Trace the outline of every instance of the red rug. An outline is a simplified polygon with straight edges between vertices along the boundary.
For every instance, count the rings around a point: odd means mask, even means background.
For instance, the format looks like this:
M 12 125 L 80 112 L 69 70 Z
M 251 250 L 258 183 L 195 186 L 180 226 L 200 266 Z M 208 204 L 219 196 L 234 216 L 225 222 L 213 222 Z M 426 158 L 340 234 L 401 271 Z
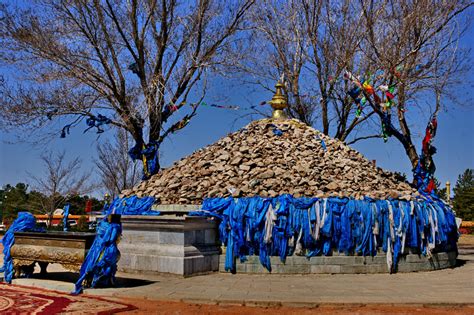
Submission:
M 101 298 L 83 295 L 73 296 L 69 294 L 45 289 L 0 283 L 0 314 L 56 314 L 60 313 L 89 314 L 112 314 L 124 311 L 137 309 L 130 305 L 117 302 Z

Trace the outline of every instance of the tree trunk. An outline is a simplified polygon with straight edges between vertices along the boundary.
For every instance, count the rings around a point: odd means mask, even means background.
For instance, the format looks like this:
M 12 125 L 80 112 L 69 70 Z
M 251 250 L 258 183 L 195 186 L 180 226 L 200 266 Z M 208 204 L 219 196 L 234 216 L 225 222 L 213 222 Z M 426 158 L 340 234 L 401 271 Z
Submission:
M 419 158 L 418 154 L 414 145 L 410 142 L 411 143 L 404 144 L 404 148 L 407 155 L 412 165 L 412 168 L 414 168 L 417 166 Z
M 158 140 L 160 136 L 162 123 L 161 122 L 161 113 L 159 114 L 154 111 L 153 110 L 150 114 L 149 122 L 150 122 L 149 142 L 150 143 Z
M 51 225 L 52 225 L 53 213 L 52 214 L 51 212 L 47 214 L 48 218 L 47 223 L 47 229 L 50 229 Z
M 398 91 L 398 97 L 397 114 L 401 131 L 404 137 L 403 138 L 402 144 L 411 163 L 413 168 L 415 168 L 418 162 L 419 157 L 411 137 L 411 132 L 406 120 L 404 108 L 405 108 L 405 89 L 402 83 Z
M 323 133 L 326 135 L 329 135 L 329 125 L 328 114 L 328 110 L 327 99 L 324 99 L 324 96 L 321 104 L 322 114 Z

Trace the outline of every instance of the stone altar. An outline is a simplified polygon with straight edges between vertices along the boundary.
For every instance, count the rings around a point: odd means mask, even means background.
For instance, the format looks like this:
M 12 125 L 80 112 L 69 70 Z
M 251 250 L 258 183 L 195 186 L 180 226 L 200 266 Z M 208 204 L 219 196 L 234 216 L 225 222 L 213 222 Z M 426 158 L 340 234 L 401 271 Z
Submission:
M 71 232 L 48 232 L 44 233 L 34 232 L 15 232 L 15 242 L 11 249 L 11 254 L 16 276 L 20 275 L 22 268 L 32 268 L 35 262 L 39 263 L 42 273 L 46 273 L 46 268 L 49 263 L 58 263 L 67 269 L 75 272 L 79 271 L 89 249 L 94 241 L 95 233 Z
M 212 272 L 219 270 L 219 263 L 220 245 L 218 239 L 218 230 L 216 222 L 202 217 L 193 217 L 183 214 L 190 210 L 182 206 L 178 206 L 160 216 L 122 216 L 122 237 L 119 247 L 121 258 L 118 264 L 118 271 L 137 273 L 167 273 L 188 276 Z

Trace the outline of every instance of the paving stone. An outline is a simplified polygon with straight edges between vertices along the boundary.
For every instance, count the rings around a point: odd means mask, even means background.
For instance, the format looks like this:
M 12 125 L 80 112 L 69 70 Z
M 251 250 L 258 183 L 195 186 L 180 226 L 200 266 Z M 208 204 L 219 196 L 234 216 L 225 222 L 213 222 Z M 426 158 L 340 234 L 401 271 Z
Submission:
M 428 258 L 422 255 L 421 255 L 411 254 L 413 255 L 408 255 L 401 259 L 403 261 L 409 263 L 414 263 L 427 261 L 425 260 Z
M 366 265 L 341 265 L 340 268 L 340 272 L 342 273 L 355 274 L 364 273 L 368 273 L 368 270 L 371 268 Z M 372 267 L 372 271 L 374 270 Z
M 311 273 L 315 273 L 316 274 L 320 273 L 327 274 L 334 274 L 341 273 L 341 266 L 339 265 L 312 265 L 311 268 Z
M 351 265 L 356 263 L 356 257 L 354 256 L 325 256 L 324 259 L 324 263 L 329 265 Z
M 365 264 L 370 265 L 377 265 L 386 263 L 386 256 L 384 255 L 377 255 L 375 256 L 366 256 L 364 262 Z
M 272 273 L 293 274 L 306 274 L 311 272 L 311 265 L 275 265 L 277 266 L 272 266 Z

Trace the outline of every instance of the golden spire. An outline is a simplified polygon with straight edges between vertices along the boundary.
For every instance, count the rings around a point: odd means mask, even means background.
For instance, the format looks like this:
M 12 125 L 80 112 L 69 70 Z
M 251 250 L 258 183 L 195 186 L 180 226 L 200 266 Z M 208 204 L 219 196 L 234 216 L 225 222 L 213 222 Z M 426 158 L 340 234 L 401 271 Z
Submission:
M 287 106 L 287 97 L 283 92 L 284 88 L 284 84 L 281 82 L 279 80 L 275 86 L 276 87 L 276 91 L 269 103 L 274 110 L 272 116 L 273 119 L 287 119 L 287 115 L 286 114 L 283 110 L 288 107 Z

